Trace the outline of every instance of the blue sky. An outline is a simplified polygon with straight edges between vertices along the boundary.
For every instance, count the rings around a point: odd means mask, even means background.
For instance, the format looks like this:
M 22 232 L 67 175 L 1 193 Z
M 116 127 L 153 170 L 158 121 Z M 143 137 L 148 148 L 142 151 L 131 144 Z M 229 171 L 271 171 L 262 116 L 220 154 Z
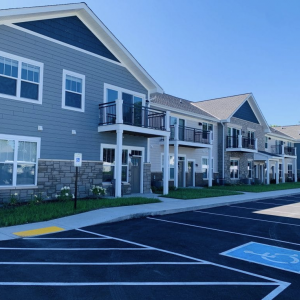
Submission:
M 252 92 L 269 124 L 285 125 L 298 124 L 300 120 L 299 98 L 300 62 L 300 42 L 299 38 L 300 26 L 300 1 L 296 0 L 281 1 L 259 0 L 158 0 L 87 0 L 85 1 L 94 12 L 162 87 L 166 93 L 193 101 L 197 101 L 238 94 Z M 0 8 L 5 8 L 68 3 L 55 0 L 0 0 Z

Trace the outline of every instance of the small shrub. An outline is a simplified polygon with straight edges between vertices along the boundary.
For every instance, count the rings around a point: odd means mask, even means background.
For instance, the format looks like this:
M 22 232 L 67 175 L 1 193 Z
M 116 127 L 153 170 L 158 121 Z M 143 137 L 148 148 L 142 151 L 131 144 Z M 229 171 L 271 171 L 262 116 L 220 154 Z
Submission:
M 70 187 L 69 187 L 66 186 L 62 187 L 59 195 L 56 195 L 57 200 L 62 201 L 68 201 L 73 199 L 74 197 L 74 196 L 70 191 Z
M 42 203 L 44 201 L 44 197 L 42 192 L 38 193 L 34 195 L 32 195 L 32 198 L 29 203 L 30 205 L 34 205 Z
M 92 187 L 93 188 L 89 190 L 93 193 L 94 197 L 95 196 L 98 198 L 105 195 L 106 193 L 106 189 L 102 187 L 93 185 Z
M 14 205 L 18 204 L 19 200 L 18 195 L 18 193 L 13 193 L 15 194 L 11 194 L 10 199 L 9 201 L 10 205 Z

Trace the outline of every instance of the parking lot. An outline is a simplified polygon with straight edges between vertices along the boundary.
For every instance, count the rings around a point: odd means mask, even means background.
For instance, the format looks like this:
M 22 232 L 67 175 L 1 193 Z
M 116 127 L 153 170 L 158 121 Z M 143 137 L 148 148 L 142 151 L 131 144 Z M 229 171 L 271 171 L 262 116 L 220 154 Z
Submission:
M 299 299 L 300 245 L 300 194 L 295 196 L 283 197 L 171 215 L 150 217 L 109 224 L 97 225 L 75 230 L 28 238 L 0 242 L 0 291 L 1 299 L 230 299 Z

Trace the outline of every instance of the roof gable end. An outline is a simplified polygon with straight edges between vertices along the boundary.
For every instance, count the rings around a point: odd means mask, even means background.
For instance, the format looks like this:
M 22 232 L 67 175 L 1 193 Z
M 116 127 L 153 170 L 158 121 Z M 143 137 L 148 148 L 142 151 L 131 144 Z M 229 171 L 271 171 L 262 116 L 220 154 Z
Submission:
M 241 119 L 254 123 L 259 124 L 259 122 L 248 101 L 245 101 L 240 107 L 233 115 L 233 117 Z

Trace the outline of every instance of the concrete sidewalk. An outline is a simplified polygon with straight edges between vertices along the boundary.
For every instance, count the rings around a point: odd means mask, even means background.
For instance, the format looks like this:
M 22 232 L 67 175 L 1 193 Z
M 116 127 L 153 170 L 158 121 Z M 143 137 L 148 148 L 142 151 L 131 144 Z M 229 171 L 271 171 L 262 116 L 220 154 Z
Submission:
M 67 230 L 103 223 L 115 222 L 135 218 L 149 216 L 162 215 L 190 211 L 214 207 L 257 200 L 261 199 L 272 198 L 300 193 L 300 189 L 293 189 L 289 190 L 285 190 L 259 193 L 244 193 L 240 195 L 235 195 L 220 197 L 208 198 L 189 200 L 182 200 L 159 197 L 158 198 L 163 202 L 158 203 L 139 205 L 118 207 L 101 209 L 75 215 L 48 221 L 0 228 L 0 240 L 7 240 L 21 237 L 14 234 L 14 233 L 51 227 L 58 227 Z M 157 197 L 155 194 L 142 195 L 148 197 Z

